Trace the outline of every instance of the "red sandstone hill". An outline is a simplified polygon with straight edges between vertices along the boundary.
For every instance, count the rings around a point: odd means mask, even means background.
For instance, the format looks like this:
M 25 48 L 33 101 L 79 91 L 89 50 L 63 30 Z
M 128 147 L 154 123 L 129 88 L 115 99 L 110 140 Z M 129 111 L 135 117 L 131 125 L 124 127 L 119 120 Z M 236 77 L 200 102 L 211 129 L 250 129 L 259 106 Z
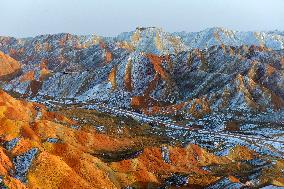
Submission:
M 117 118 L 94 112 L 81 112 L 81 110 L 69 110 L 61 113 L 73 115 L 79 115 L 92 118 L 92 125 L 79 123 L 57 113 L 50 112 L 42 105 L 14 99 L 5 92 L 0 91 L 0 166 L 1 186 L 13 189 L 24 188 L 107 188 L 123 188 L 130 186 L 137 188 L 153 188 L 167 184 L 201 188 L 217 183 L 224 178 L 228 178 L 229 184 L 243 186 L 251 184 L 246 175 L 246 170 L 253 170 L 254 166 L 246 162 L 261 157 L 245 147 L 237 146 L 229 152 L 228 156 L 217 156 L 196 145 L 191 144 L 184 147 L 166 144 L 162 141 L 151 136 L 134 136 L 126 135 L 131 131 L 125 127 L 132 124 L 131 129 L 139 129 L 146 127 L 129 120 L 123 122 Z M 273 167 L 268 167 L 260 171 L 259 184 L 274 184 L 282 187 L 284 183 L 281 173 L 284 165 L 282 160 L 274 162 Z M 124 127 L 123 134 L 119 136 L 118 131 L 101 133 L 96 130 L 94 125 L 99 123 L 108 128 L 116 129 Z M 212 169 L 203 169 L 204 166 L 212 166 Z M 176 174 L 185 176 L 175 177 Z
M 21 64 L 17 61 L 0 51 L 0 79 L 6 79 L 12 76 L 18 72 L 21 68 Z

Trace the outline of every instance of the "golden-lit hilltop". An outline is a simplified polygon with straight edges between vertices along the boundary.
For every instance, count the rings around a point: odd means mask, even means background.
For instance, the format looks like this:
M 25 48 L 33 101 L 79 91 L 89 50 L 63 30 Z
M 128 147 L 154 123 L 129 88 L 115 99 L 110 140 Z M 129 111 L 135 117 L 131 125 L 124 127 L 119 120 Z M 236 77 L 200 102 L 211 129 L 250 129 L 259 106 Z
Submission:
M 247 162 L 261 157 L 245 147 L 237 146 L 231 150 L 227 157 L 219 157 L 202 149 L 196 145 L 190 144 L 183 147 L 177 144 L 173 145 L 168 144 L 164 138 L 143 135 L 143 128 L 149 127 L 140 125 L 135 121 L 123 118 L 118 118 L 92 111 L 73 109 L 60 111 L 66 115 L 71 115 L 91 120 L 93 124 L 101 124 L 106 128 L 106 132 L 100 132 L 87 122 L 83 124 L 73 120 L 61 114 L 50 112 L 42 105 L 15 99 L 1 90 L 0 95 L 0 138 L 1 142 L 0 153 L 0 175 L 2 179 L 1 185 L 12 189 L 21 188 L 121 188 L 129 186 L 140 188 L 153 187 L 178 184 L 190 187 L 204 187 L 217 182 L 221 179 L 228 178 L 229 184 L 250 185 L 241 171 L 245 169 L 254 169 L 254 165 Z M 272 184 L 283 186 L 283 178 L 280 173 L 284 165 L 282 160 L 271 167 L 262 171 L 265 176 L 259 175 L 259 184 Z M 120 126 L 124 128 L 122 134 L 117 131 Z M 204 166 L 213 168 L 204 170 Z M 130 133 L 140 133 L 135 135 Z
M 21 69 L 21 64 L 17 61 L 10 57 L 6 55 L 2 52 L 0 50 L 0 79 L 8 79 L 16 75 Z

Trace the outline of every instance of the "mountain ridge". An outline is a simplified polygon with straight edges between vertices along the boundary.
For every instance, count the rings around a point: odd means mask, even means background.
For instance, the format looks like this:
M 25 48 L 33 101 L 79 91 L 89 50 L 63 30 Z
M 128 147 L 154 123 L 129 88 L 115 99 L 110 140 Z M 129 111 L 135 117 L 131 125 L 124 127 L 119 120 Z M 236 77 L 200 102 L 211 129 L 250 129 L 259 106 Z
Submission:
M 68 33 L 45 34 L 32 37 L 18 38 L 6 36 L 0 36 L 0 39 L 6 38 L 10 38 L 16 40 L 26 41 L 37 38 L 44 38 L 52 36 L 68 35 L 83 39 L 95 37 L 93 38 L 101 38 L 107 41 L 109 40 L 114 41 L 112 40 L 119 41 L 127 41 L 131 40 L 132 35 L 139 31 L 141 32 L 145 31 L 149 33 L 154 32 L 159 33 L 163 33 L 181 38 L 185 44 L 189 48 L 208 48 L 213 45 L 209 43 L 207 47 L 203 44 L 199 44 L 192 45 L 192 42 L 187 42 L 192 40 L 201 41 L 205 39 L 198 39 L 198 36 L 203 35 L 211 40 L 213 40 L 214 37 L 217 38 L 216 34 L 220 33 L 228 35 L 223 36 L 229 38 L 236 34 L 244 36 L 237 36 L 237 38 L 246 37 L 246 40 L 250 40 L 248 45 L 266 45 L 262 38 L 268 38 L 266 43 L 271 42 L 279 42 L 279 44 L 268 44 L 267 47 L 276 49 L 283 49 L 283 32 L 275 30 L 276 31 L 243 31 L 233 30 L 227 29 L 223 27 L 217 27 L 207 28 L 203 30 L 195 32 L 189 32 L 185 31 L 177 32 L 166 32 L 163 28 L 155 27 L 137 27 L 135 30 L 127 32 L 123 32 L 115 36 L 111 37 L 98 35 L 94 34 L 86 35 L 80 35 Z M 224 41 L 223 45 L 237 46 L 233 42 L 235 41 Z M 238 45 L 243 45 L 247 43 L 243 39 L 242 44 L 239 43 Z M 255 44 L 260 40 L 259 44 Z M 214 44 L 217 45 L 222 45 L 220 44 Z
M 198 33 L 203 31 L 212 30 L 226 30 L 236 32 L 251 32 L 268 33 L 272 34 L 283 35 L 284 33 L 284 31 L 276 29 L 274 30 L 243 30 L 231 29 L 226 27 L 218 26 L 213 27 L 209 27 L 199 30 L 193 31 L 189 31 L 185 30 L 168 32 L 162 27 L 151 26 L 147 26 L 143 27 L 144 26 L 139 26 L 134 29 L 135 30 L 128 31 L 124 31 L 112 36 L 105 36 L 102 34 L 96 34 L 96 32 L 94 32 L 90 34 L 77 34 L 69 32 L 68 32 L 48 33 L 35 35 L 34 36 L 20 37 L 5 35 L 0 35 L 0 37 L 4 38 L 7 37 L 5 38 L 23 39 L 21 40 L 29 39 L 42 36 L 57 35 L 65 34 L 69 34 L 75 36 L 90 36 L 94 35 L 99 37 L 108 38 L 115 38 L 124 34 L 132 33 L 136 31 L 137 30 L 141 30 L 154 29 L 163 30 L 168 33 L 172 34 L 179 33 Z
M 0 38 L 0 49 L 22 64 L 22 75 L 14 77 L 2 84 L 3 89 L 17 94 L 26 98 L 34 98 L 38 100 L 42 98 L 69 99 L 88 102 L 94 100 L 106 102 L 114 106 L 137 109 L 144 112 L 157 114 L 176 107 L 176 112 L 188 114 L 197 117 L 224 109 L 232 111 L 249 111 L 256 112 L 277 111 L 283 109 L 284 92 L 282 86 L 284 82 L 283 75 L 284 61 L 283 50 L 274 49 L 256 43 L 251 45 L 242 44 L 247 38 L 246 34 L 240 33 L 222 28 L 212 28 L 191 34 L 194 40 L 198 41 L 196 45 L 204 48 L 191 48 L 185 45 L 183 40 L 188 39 L 188 34 L 184 33 L 181 37 L 164 31 L 160 28 L 152 27 L 148 28 L 138 28 L 131 32 L 127 32 L 115 38 L 105 38 L 94 35 L 86 36 L 74 36 L 70 34 L 45 35 L 25 40 L 10 38 Z M 260 39 L 265 42 L 265 37 L 272 34 L 260 34 Z M 258 36 L 250 32 L 248 36 Z
M 44 35 L 33 38 L 23 39 L 0 37 L 0 54 L 4 57 L 0 63 L 0 68 L 14 74 L 18 69 L 11 69 L 10 60 L 22 69 L 20 73 L 10 75 L 7 79 L 0 78 L 0 138 L 0 159 L 4 160 L 0 170 L 0 187 L 13 185 L 18 187 L 49 188 L 64 185 L 65 188 L 113 188 L 158 186 L 173 187 L 182 186 L 206 188 L 232 188 L 253 187 L 258 188 L 271 185 L 284 186 L 283 175 L 283 150 L 284 132 L 283 128 L 284 102 L 284 49 L 280 49 L 283 40 L 279 34 L 269 33 L 240 33 L 220 28 L 215 28 L 195 33 L 172 34 L 157 28 L 150 28 L 138 28 L 115 38 L 107 38 L 94 35 L 86 36 L 79 36 L 63 33 L 56 35 Z

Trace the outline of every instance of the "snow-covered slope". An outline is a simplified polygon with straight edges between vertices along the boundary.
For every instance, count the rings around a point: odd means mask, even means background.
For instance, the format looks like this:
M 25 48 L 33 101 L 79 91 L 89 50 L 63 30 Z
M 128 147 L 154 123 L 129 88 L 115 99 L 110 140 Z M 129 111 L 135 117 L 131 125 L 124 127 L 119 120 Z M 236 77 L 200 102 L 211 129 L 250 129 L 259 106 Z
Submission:
M 95 100 L 106 101 L 112 105 L 124 107 L 133 107 L 143 109 L 150 107 L 164 107 L 171 108 L 176 105 L 181 109 L 197 115 L 196 110 L 202 106 L 202 114 L 212 110 L 217 111 L 224 109 L 239 110 L 250 110 L 265 111 L 283 108 L 284 91 L 283 68 L 284 63 L 283 51 L 278 49 L 283 48 L 283 36 L 278 32 L 238 32 L 220 28 L 213 28 L 195 33 L 169 33 L 159 28 L 149 27 L 151 28 L 137 28 L 133 31 L 124 33 L 112 38 L 100 37 L 95 35 L 79 36 L 67 34 L 44 35 L 33 38 L 18 39 L 7 37 L 0 37 L 0 50 L 18 61 L 22 64 L 22 75 L 10 81 L 3 84 L 4 90 L 16 92 L 27 97 L 70 98 L 74 98 L 82 101 Z
M 238 46 L 245 45 L 252 46 L 250 45 L 263 46 L 277 50 L 284 49 L 284 39 L 283 32 L 245 32 L 235 31 L 223 28 L 211 28 L 198 32 L 189 33 L 185 32 L 178 32 L 173 34 L 180 37 L 184 43 L 184 44 L 191 48 L 202 48 L 200 49 L 208 48 L 215 45 L 222 45 L 222 44 L 230 46 Z
M 171 54 L 187 50 L 189 48 L 181 41 L 180 37 L 164 31 L 163 29 L 159 28 L 152 27 L 146 28 L 142 28 L 138 27 L 135 31 L 123 33 L 114 38 L 115 41 L 123 41 L 130 44 L 136 52 L 141 52 L 157 54 Z

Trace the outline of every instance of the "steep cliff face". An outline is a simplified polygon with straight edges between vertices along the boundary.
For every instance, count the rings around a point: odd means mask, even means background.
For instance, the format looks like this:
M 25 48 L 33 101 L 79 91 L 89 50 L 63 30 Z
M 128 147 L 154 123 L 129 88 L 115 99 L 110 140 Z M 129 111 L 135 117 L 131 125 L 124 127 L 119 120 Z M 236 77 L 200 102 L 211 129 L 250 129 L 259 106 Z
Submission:
M 61 114 L 54 112 L 49 112 L 43 105 L 14 99 L 5 92 L 0 91 L 0 163 L 1 187 L 17 188 L 117 188 L 134 187 L 138 188 L 153 187 L 176 187 L 180 186 L 189 187 L 206 187 L 222 185 L 229 187 L 237 186 L 244 187 L 250 186 L 255 187 L 272 184 L 283 187 L 283 179 L 281 171 L 283 164 L 282 159 L 271 163 L 267 156 L 263 158 L 255 152 L 242 146 L 233 147 L 227 156 L 217 156 L 198 146 L 191 144 L 184 146 L 172 143 L 166 136 L 156 135 L 147 124 L 142 125 L 135 121 L 130 119 L 116 117 L 90 110 L 76 109 L 77 108 L 60 109 Z M 72 116 L 76 121 L 65 116 Z M 255 171 L 260 169 L 262 170 L 260 174 Z

